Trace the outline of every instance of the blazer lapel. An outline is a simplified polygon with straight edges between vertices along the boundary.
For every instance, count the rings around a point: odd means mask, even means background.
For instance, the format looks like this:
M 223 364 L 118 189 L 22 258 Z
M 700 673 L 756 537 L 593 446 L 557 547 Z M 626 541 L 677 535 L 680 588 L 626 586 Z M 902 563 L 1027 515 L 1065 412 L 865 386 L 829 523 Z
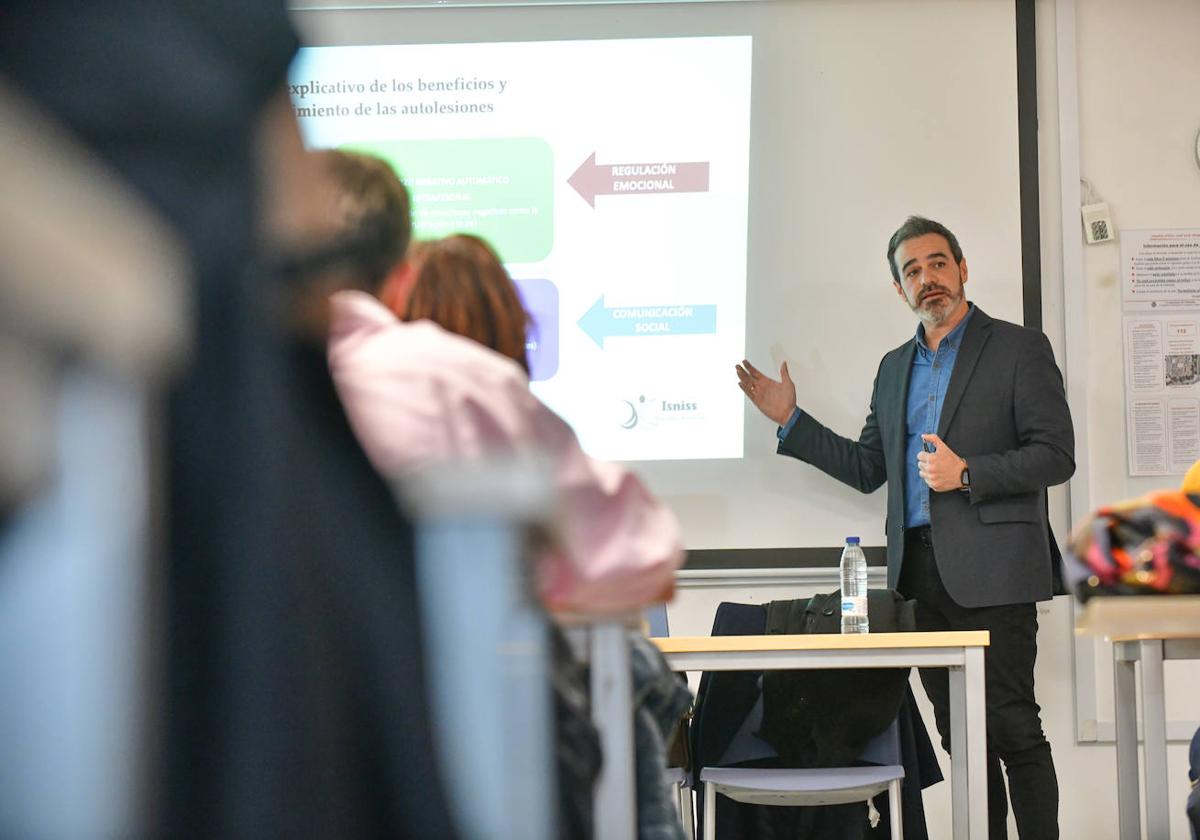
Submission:
M 888 435 L 885 444 L 885 452 L 890 451 L 897 462 L 902 461 L 905 453 L 905 438 L 907 431 L 907 409 L 908 391 L 911 378 L 912 364 L 916 348 L 915 337 L 901 348 L 889 369 L 886 384 L 888 391 L 880 395 L 880 405 L 876 407 L 877 414 L 884 405 L 888 411 L 898 411 L 897 421 L 886 425 Z
M 991 318 L 976 306 L 965 329 L 945 398 L 940 417 L 938 429 L 938 436 L 944 439 L 950 424 L 960 403 L 967 384 L 980 357 L 982 350 L 990 335 Z

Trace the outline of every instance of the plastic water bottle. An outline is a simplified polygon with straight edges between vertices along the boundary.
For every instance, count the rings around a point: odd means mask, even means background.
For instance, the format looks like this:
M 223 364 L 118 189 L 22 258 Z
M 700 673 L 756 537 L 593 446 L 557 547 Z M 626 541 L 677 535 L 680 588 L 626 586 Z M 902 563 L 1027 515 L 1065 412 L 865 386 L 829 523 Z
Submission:
M 847 537 L 840 562 L 841 608 L 841 633 L 869 633 L 869 627 L 867 599 L 868 587 L 866 557 L 859 544 L 859 537 Z

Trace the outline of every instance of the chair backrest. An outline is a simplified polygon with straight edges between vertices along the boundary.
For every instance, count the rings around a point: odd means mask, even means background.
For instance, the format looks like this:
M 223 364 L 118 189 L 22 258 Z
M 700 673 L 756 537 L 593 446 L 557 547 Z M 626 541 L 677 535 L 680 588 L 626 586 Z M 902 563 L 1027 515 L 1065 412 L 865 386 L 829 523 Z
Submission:
M 643 616 L 648 626 L 648 636 L 652 638 L 659 637 L 669 637 L 669 629 L 666 603 L 649 606 L 644 609 Z
M 900 740 L 898 715 L 885 730 L 872 738 L 866 745 L 857 760 L 883 766 L 901 765 L 903 763 Z
M 1189 779 L 1194 785 L 1200 778 L 1200 727 L 1198 727 L 1191 740 L 1189 747 Z M 1200 460 L 1196 463 L 1200 464 Z
M 743 720 L 737 731 L 717 763 L 720 766 L 729 766 L 753 760 L 779 757 L 777 751 L 768 743 L 756 735 L 762 724 L 763 710 L 763 699 L 760 693 L 750 712 Z
M 1187 798 L 1186 805 L 1186 811 L 1193 840 L 1200 838 L 1200 785 L 1197 781 L 1200 777 L 1200 728 L 1198 728 L 1191 741 L 1189 749 L 1189 778 L 1193 786 Z M 1193 470 L 1197 469 L 1194 465 Z
M 750 712 L 742 722 L 733 738 L 718 762 L 717 766 L 729 766 L 752 760 L 774 758 L 779 755 L 772 746 L 755 734 L 762 724 L 763 699 L 760 694 Z M 882 766 L 901 765 L 902 761 L 898 717 L 884 730 L 869 740 L 856 760 Z

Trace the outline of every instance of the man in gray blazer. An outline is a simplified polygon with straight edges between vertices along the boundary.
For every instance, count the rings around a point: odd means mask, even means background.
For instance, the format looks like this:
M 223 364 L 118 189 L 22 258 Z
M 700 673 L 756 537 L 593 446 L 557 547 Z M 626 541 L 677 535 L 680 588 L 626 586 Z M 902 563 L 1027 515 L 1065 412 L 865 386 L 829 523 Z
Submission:
M 866 494 L 886 483 L 888 584 L 917 601 L 918 630 L 989 629 L 992 641 L 986 653 L 989 825 L 991 838 L 1005 838 L 1008 806 L 1000 762 L 1005 763 L 1016 825 L 1021 838 L 1057 838 L 1058 788 L 1049 744 L 1043 733 L 1034 691 L 1037 620 L 1035 602 L 1052 597 L 1052 540 L 1045 513 L 1045 488 L 1066 481 L 1074 471 L 1072 426 L 1061 377 L 1047 338 L 1038 331 L 991 318 L 964 297 L 968 268 L 955 235 L 938 222 L 911 216 L 890 240 L 887 255 L 896 292 L 920 319 L 915 337 L 884 356 L 876 377 L 869 413 L 857 441 L 839 436 L 796 406 L 796 390 L 783 363 L 779 381 L 764 375 L 746 360 L 736 367 L 740 387 L 757 408 L 780 425 L 778 452 L 804 461 Z M 920 673 L 945 747 L 949 748 L 948 674 L 944 669 L 926 669 Z

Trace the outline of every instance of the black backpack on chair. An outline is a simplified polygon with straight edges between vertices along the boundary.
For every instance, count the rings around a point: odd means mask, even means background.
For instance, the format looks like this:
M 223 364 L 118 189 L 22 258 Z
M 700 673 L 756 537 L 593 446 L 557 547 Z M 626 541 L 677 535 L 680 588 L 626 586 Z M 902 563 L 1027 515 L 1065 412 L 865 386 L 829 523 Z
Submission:
M 876 830 L 868 829 L 859 806 L 847 805 L 800 808 L 744 804 L 717 797 L 717 835 L 725 840 L 775 840 L 780 837 L 831 838 L 872 838 L 888 835 L 886 818 Z M 715 671 L 702 674 L 690 730 L 693 784 L 703 767 L 719 766 L 738 732 L 770 681 L 771 671 Z M 907 773 L 902 792 L 905 840 L 928 840 L 921 790 L 942 779 L 934 749 L 913 700 L 905 678 L 899 679 L 901 699 L 899 719 L 902 761 Z M 774 602 L 775 619 L 790 613 L 800 629 L 790 630 L 786 618 L 774 632 L 840 633 L 840 592 L 787 602 Z M 723 602 L 717 608 L 711 635 L 763 635 L 767 629 L 768 605 Z M 871 627 L 875 633 L 914 629 L 912 604 L 887 591 L 871 592 L 868 598 Z M 827 669 L 823 671 L 773 672 L 801 677 L 816 674 L 834 675 L 832 682 L 819 678 L 809 691 L 810 702 L 821 703 L 822 692 L 838 696 L 838 680 L 852 674 L 852 695 L 874 695 L 859 678 L 867 671 L 907 675 L 909 669 Z M 801 763 L 771 759 L 730 766 L 815 766 L 808 762 Z M 889 701 L 867 715 L 887 716 L 881 730 L 896 716 L 896 706 Z M 808 752 L 815 756 L 824 733 L 814 732 L 807 728 Z M 756 735 L 766 741 L 768 725 L 765 714 Z M 697 797 L 697 822 L 703 821 L 703 797 Z
M 851 765 L 870 739 L 883 732 L 895 718 L 907 688 L 910 668 L 888 669 L 848 669 L 765 671 L 763 679 L 763 724 L 757 735 L 770 744 L 789 767 L 834 767 Z M 840 634 L 840 590 L 803 599 L 770 602 L 767 606 L 766 634 Z M 893 590 L 871 590 L 868 594 L 868 613 L 873 633 L 915 632 L 914 604 Z

